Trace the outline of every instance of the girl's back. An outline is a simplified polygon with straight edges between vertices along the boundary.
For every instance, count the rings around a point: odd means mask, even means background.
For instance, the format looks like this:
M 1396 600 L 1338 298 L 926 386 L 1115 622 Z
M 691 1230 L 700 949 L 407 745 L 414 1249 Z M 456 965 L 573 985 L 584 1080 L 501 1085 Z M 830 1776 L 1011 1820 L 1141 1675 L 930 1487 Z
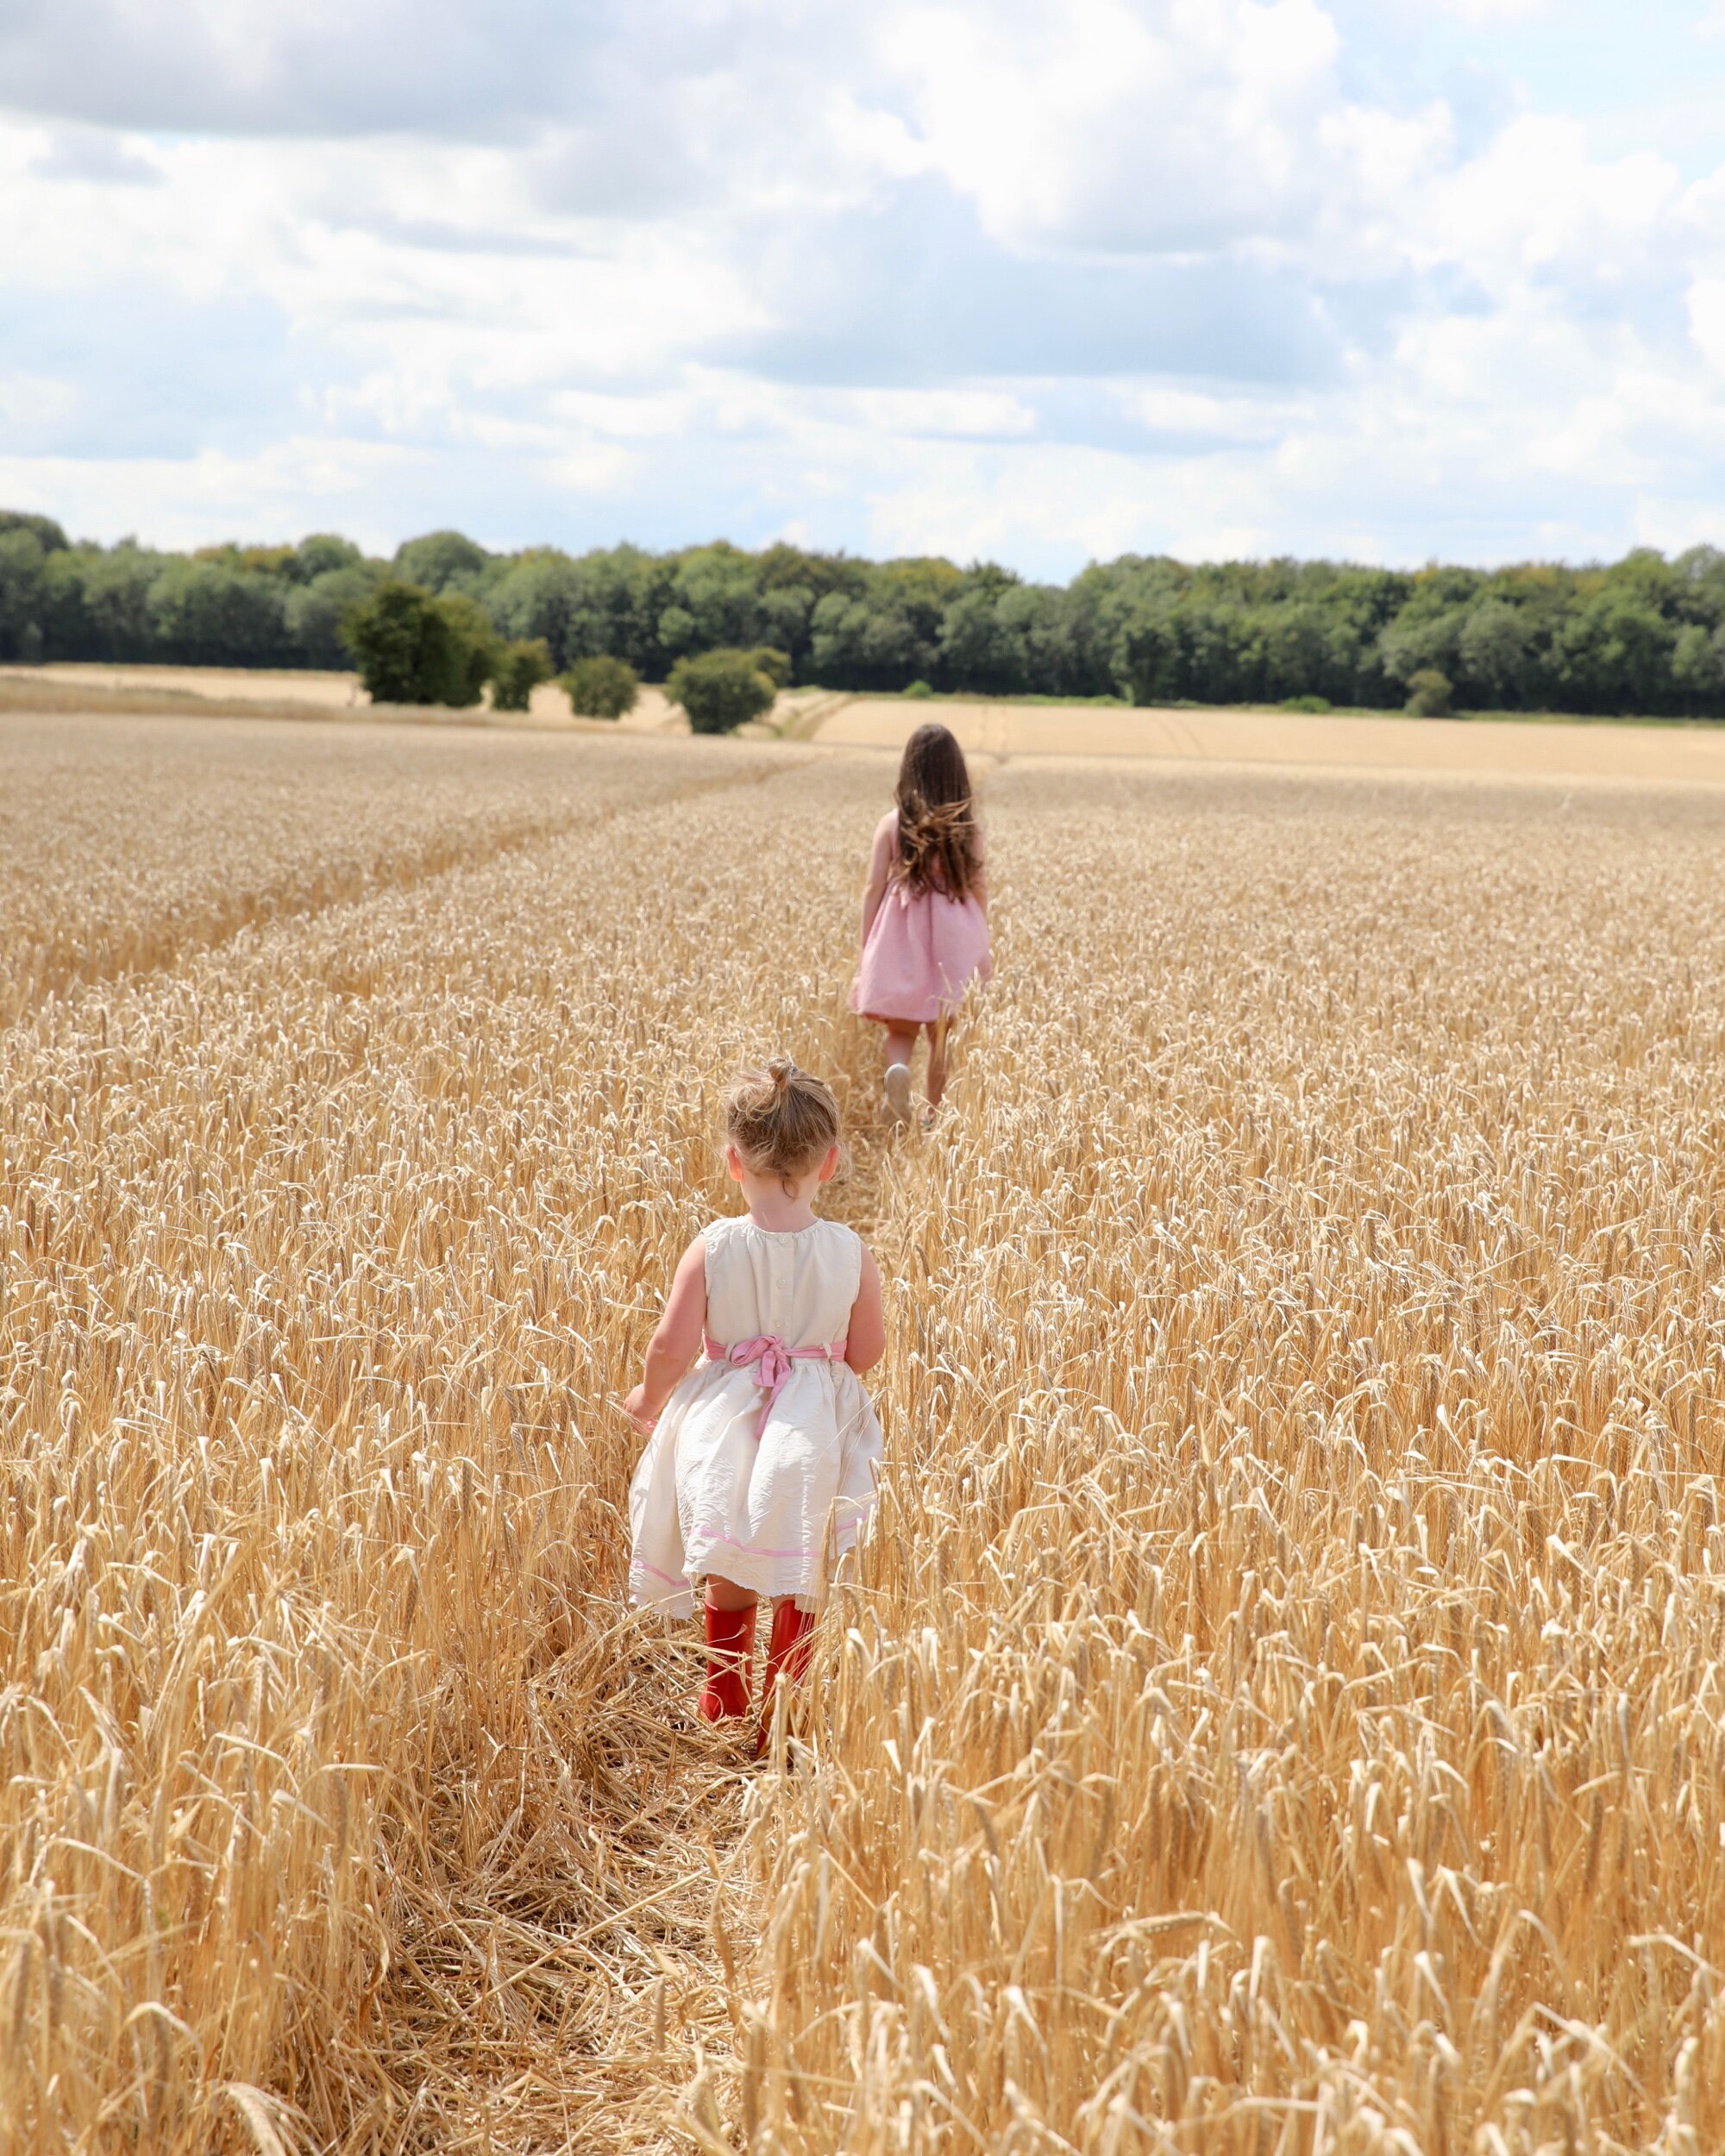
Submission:
M 829 1545 L 839 1552 L 853 1545 L 874 1497 L 873 1470 L 882 1455 L 881 1432 L 864 1388 L 844 1358 L 861 1282 L 864 1245 L 849 1227 L 820 1219 L 796 1230 L 768 1231 L 746 1215 L 715 1220 L 703 1232 L 706 1356 L 677 1386 L 659 1417 L 630 1489 L 635 1555 L 630 1589 L 636 1601 L 686 1609 L 693 1576 L 716 1573 L 745 1590 L 776 1598 L 814 1595 Z
M 844 1339 L 858 1290 L 862 1245 L 855 1232 L 838 1223 L 821 1219 L 798 1231 L 774 1232 L 763 1229 L 746 1215 L 714 1221 L 705 1231 L 707 1334 L 724 1347 L 760 1337 L 777 1338 L 790 1350 Z
M 830 1565 L 854 1546 L 873 1503 L 883 1434 L 859 1376 L 879 1359 L 886 1341 L 879 1273 L 859 1238 L 847 1227 L 816 1218 L 813 1202 L 841 1164 L 839 1113 L 830 1087 L 781 1056 L 732 1087 L 725 1109 L 726 1167 L 747 1200 L 748 1214 L 714 1221 L 685 1249 L 626 1413 L 650 1435 L 630 1486 L 632 1599 L 678 1614 L 692 1609 L 693 1582 L 703 1579 L 708 1671 L 697 1710 L 709 1722 L 741 1717 L 749 1711 L 756 1606 L 763 1596 L 774 1603 L 757 1758 L 767 1746 L 775 1686 L 799 1682 L 807 1664 L 815 1606 Z

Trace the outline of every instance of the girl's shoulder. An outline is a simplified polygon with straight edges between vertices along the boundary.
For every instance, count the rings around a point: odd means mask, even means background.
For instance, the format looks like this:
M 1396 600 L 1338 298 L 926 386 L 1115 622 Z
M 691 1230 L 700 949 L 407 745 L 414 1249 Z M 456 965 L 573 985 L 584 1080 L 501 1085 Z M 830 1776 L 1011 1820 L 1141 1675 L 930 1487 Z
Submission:
M 716 1216 L 706 1223 L 699 1232 L 697 1240 L 705 1251 L 709 1265 L 713 1257 L 735 1234 L 739 1224 L 739 1216 Z
M 736 1214 L 713 1216 L 699 1231 L 699 1238 L 710 1250 L 753 1225 L 746 1212 Z
M 760 1232 L 746 1212 L 739 1214 L 714 1216 L 701 1230 L 699 1240 L 703 1251 L 703 1263 L 710 1293 L 721 1276 L 731 1277 L 737 1263 L 750 1264 L 750 1244 L 758 1241 Z
M 866 1245 L 857 1232 L 843 1223 L 823 1219 L 818 1225 L 822 1233 L 825 1247 L 825 1264 L 848 1275 L 852 1294 L 860 1278 Z

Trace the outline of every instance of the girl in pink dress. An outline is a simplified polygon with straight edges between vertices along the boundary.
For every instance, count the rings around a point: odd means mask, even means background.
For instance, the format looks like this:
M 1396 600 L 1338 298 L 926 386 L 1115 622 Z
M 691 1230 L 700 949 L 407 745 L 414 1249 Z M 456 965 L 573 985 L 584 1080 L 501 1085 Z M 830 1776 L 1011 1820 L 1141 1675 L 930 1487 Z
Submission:
M 981 833 L 975 819 L 966 761 L 957 739 L 944 724 L 919 726 L 904 747 L 894 806 L 876 828 L 862 906 L 862 948 L 850 1007 L 885 1027 L 884 1111 L 893 1124 L 908 1121 L 911 1095 L 910 1062 L 919 1028 L 931 1037 L 926 1094 L 931 1109 L 938 1106 L 945 1082 L 947 1031 L 972 979 L 989 979 L 991 957 Z
M 831 1089 L 784 1056 L 735 1086 L 725 1108 L 726 1163 L 749 1207 L 745 1214 L 713 1220 L 684 1253 L 626 1412 L 650 1438 L 630 1485 L 631 1599 L 674 1616 L 692 1614 L 694 1581 L 700 1580 L 709 1662 L 698 1712 L 712 1722 L 748 1715 L 757 1601 L 767 1597 L 773 1610 L 756 1752 L 766 1751 L 777 1683 L 796 1683 L 808 1663 L 815 1606 L 828 1563 L 855 1545 L 873 1503 L 883 1436 L 861 1378 L 880 1358 L 886 1343 L 880 1275 L 869 1250 L 849 1226 L 816 1218 L 813 1203 L 840 1163 L 839 1118 Z

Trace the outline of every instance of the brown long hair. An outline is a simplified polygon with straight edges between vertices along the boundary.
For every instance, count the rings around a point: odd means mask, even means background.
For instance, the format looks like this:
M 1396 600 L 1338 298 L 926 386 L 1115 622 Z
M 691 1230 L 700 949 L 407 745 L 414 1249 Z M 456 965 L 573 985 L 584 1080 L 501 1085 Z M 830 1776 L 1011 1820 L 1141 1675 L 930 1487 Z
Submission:
M 967 765 L 961 746 L 949 729 L 936 722 L 919 726 L 906 743 L 896 789 L 898 810 L 897 854 L 891 874 L 913 894 L 933 891 L 960 900 L 969 896 L 980 879 L 980 848 Z

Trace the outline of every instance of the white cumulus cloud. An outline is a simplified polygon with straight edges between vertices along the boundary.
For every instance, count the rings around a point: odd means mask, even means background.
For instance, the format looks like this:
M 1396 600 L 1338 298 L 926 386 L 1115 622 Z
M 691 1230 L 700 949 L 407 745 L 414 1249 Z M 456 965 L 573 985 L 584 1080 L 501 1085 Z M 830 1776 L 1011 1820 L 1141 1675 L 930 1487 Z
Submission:
M 1120 547 L 1493 556 L 1692 538 L 1725 483 L 1725 177 L 1677 154 L 1655 119 L 1602 129 L 1527 66 L 1563 18 L 1534 0 L 1451 0 L 1374 9 L 1345 0 L 895 0 L 851 11 L 794 0 L 390 0 L 262 11 L 234 0 L 34 0 L 0 16 L 0 273 L 9 335 L 0 379 L 0 490 L 85 530 L 188 540 L 346 523 L 371 543 L 453 522 L 493 543 L 802 535 L 814 544 L 990 553 L 1046 573 Z M 1493 77 L 1493 31 L 1515 21 L 1521 73 Z M 1465 57 L 1465 76 L 1419 63 L 1427 30 Z M 1703 95 L 1693 40 L 1671 94 Z

